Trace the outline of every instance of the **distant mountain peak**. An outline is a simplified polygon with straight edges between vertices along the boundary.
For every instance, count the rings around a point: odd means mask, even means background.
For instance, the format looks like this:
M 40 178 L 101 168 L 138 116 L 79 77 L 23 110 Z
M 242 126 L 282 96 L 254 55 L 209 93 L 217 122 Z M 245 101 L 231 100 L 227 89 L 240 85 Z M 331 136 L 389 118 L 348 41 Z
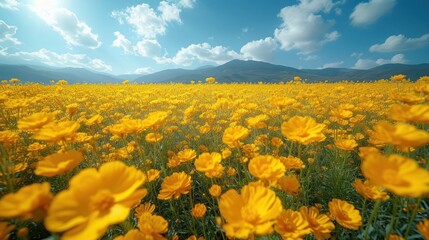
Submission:
M 193 70 L 180 68 L 174 69 L 168 69 L 154 73 L 145 75 L 121 75 L 115 76 L 103 73 L 96 72 L 83 68 L 59 68 L 28 65 L 16 65 L 0 64 L 0 79 L 18 78 L 23 82 L 37 82 L 49 84 L 51 79 L 56 80 L 64 79 L 71 83 L 121 83 L 125 77 L 131 81 L 151 83 L 157 82 L 162 83 L 177 82 L 188 83 L 192 80 L 203 80 L 208 77 L 215 77 L 218 82 L 270 82 L 291 81 L 296 75 L 311 82 L 318 82 L 328 80 L 332 82 L 345 80 L 354 81 L 371 81 L 381 79 L 387 79 L 396 74 L 404 74 L 413 81 L 417 80 L 419 77 L 429 75 L 429 63 L 411 65 L 403 64 L 387 64 L 366 70 L 359 69 L 339 68 L 313 69 L 300 69 L 258 61 L 234 59 L 222 65 L 216 66 L 203 66 Z

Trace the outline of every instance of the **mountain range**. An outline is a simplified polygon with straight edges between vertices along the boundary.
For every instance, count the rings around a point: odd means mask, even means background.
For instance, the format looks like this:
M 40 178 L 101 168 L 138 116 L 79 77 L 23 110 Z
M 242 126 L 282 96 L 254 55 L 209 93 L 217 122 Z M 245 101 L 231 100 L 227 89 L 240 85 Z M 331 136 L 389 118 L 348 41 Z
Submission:
M 372 81 L 382 79 L 387 79 L 396 74 L 404 74 L 412 81 L 416 81 L 419 77 L 429 75 L 429 63 L 413 65 L 401 64 L 387 64 L 365 70 L 342 68 L 308 69 L 298 69 L 280 65 L 276 65 L 264 62 L 254 61 L 233 60 L 222 65 L 216 66 L 206 66 L 191 70 L 185 69 L 170 69 L 146 75 L 131 74 L 123 75 L 111 75 L 104 73 L 95 72 L 82 68 L 60 68 L 46 67 L 31 65 L 16 65 L 0 64 L 0 79 L 18 78 L 22 82 L 37 82 L 47 84 L 52 80 L 57 81 L 61 79 L 65 79 L 70 83 L 119 83 L 127 79 L 131 82 L 146 83 L 188 83 L 192 80 L 196 81 L 200 80 L 204 81 L 205 77 L 215 77 L 218 82 L 223 83 L 239 82 L 254 83 L 259 82 L 274 83 L 282 81 L 290 81 L 295 76 L 299 76 L 308 82 L 320 82 L 328 80 L 330 82 L 336 82 L 344 80 L 353 81 Z

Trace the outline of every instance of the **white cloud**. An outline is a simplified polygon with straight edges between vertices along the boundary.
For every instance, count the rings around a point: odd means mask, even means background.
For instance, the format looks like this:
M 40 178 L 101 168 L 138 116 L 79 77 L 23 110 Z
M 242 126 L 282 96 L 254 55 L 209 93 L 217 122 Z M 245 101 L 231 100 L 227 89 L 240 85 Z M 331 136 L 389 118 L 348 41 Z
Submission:
M 181 23 L 180 14 L 181 10 L 178 5 L 169 3 L 165 1 L 161 1 L 158 7 L 158 13 L 146 3 L 125 8 L 127 9 L 120 11 L 113 11 L 111 16 L 118 20 L 120 24 L 127 23 L 132 26 L 137 34 L 145 38 L 154 39 L 159 35 L 163 35 L 166 33 L 166 29 L 167 25 L 171 22 L 177 22 Z M 188 4 L 192 1 L 185 1 L 184 4 Z M 181 4 L 180 6 L 186 6 Z
M 429 45 L 429 34 L 422 35 L 421 37 L 417 38 L 406 38 L 404 35 L 401 34 L 397 35 L 393 35 L 387 38 L 384 43 L 372 45 L 369 49 L 372 52 L 386 52 L 403 51 L 421 48 L 425 47 Z
M 9 54 L 7 52 L 8 48 L 3 48 L 5 47 L 0 46 L 0 56 L 6 56 Z
M 180 6 L 184 8 L 193 8 L 193 4 L 197 1 L 195 0 L 179 0 L 179 4 L 178 2 L 179 6 Z
M 181 23 L 180 14 L 181 10 L 177 5 L 168 3 L 169 2 L 163 1 L 159 3 L 158 9 L 161 14 L 161 18 L 166 22 L 176 21 L 177 22 Z
M 160 57 L 162 53 L 162 48 L 158 41 L 154 39 L 145 39 L 141 41 L 138 42 L 134 45 L 122 34 L 119 32 L 114 32 L 116 39 L 113 41 L 112 46 L 120 48 L 126 54 L 130 54 L 138 56 L 148 57 L 153 58 Z
M 286 51 L 296 49 L 305 53 L 309 53 L 317 49 L 325 43 L 336 40 L 339 36 L 339 33 L 335 31 L 330 32 L 331 27 L 335 24 L 333 20 L 326 20 L 320 15 L 317 13 L 329 13 L 333 7 L 341 3 L 339 2 L 334 3 L 332 0 L 301 0 L 299 4 L 290 6 L 283 8 L 278 16 L 282 18 L 283 22 L 279 28 L 276 28 L 274 33 L 275 39 L 279 41 L 282 49 Z
M 99 47 L 101 43 L 98 39 L 98 35 L 92 33 L 92 29 L 84 22 L 79 20 L 75 14 L 69 10 L 65 8 L 60 8 L 55 6 L 51 6 L 45 5 L 39 3 L 39 4 L 30 5 L 30 9 L 33 11 L 52 28 L 52 29 L 60 34 L 70 46 L 79 46 L 94 49 Z
M 396 54 L 390 59 L 383 59 L 381 58 L 376 60 L 368 59 L 358 59 L 353 68 L 360 69 L 367 69 L 381 65 L 385 64 L 394 63 L 406 63 L 407 61 L 405 58 L 404 54 Z
M 406 60 L 404 54 L 397 54 L 393 56 L 390 60 L 382 59 L 377 59 L 376 62 L 379 66 L 380 65 L 391 63 L 404 63 L 408 60 Z
M 13 0 L 1 0 L 0 3 L 0 8 L 3 8 L 11 10 L 18 10 L 18 6 L 21 5 L 17 2 L 19 1 Z
M 354 52 L 349 56 L 357 58 L 361 58 L 363 55 L 363 53 Z
M 133 50 L 131 49 L 133 48 L 132 44 L 124 35 L 117 31 L 113 33 L 116 37 L 117 38 L 113 41 L 112 46 L 117 47 L 123 50 L 123 52 L 127 54 L 131 54 Z
M 249 30 L 249 28 L 247 27 L 243 28 L 242 27 L 242 32 L 245 33 L 247 33 Z
M 396 4 L 396 0 L 369 0 L 369 2 L 359 3 L 354 9 L 350 17 L 352 25 L 359 26 L 363 26 L 371 24 L 377 21 L 381 17 L 390 11 Z
M 322 69 L 329 68 L 337 68 L 341 66 L 344 62 L 343 61 L 339 61 L 337 62 L 327 63 L 322 66 Z
M 144 39 L 146 40 L 139 41 L 133 48 L 134 55 L 135 54 L 140 56 L 149 57 L 159 57 L 161 54 L 162 49 L 160 44 L 156 41 L 158 40 L 150 39 Z
M 222 64 L 228 61 L 235 59 L 243 59 L 240 55 L 234 51 L 230 50 L 223 46 L 216 46 L 212 47 L 207 43 L 200 44 L 192 44 L 185 48 L 181 48 L 174 57 L 170 58 L 159 58 L 155 60 L 161 63 L 165 63 L 170 62 L 174 63 L 178 65 L 189 66 L 195 61 L 214 63 L 218 64 Z
M 246 44 L 240 49 L 240 53 L 242 54 L 245 59 L 249 59 L 253 60 L 264 61 L 269 62 L 273 60 L 273 53 L 276 49 L 277 47 L 277 43 L 273 38 L 269 37 L 266 37 L 268 38 L 253 41 Z
M 11 26 L 6 23 L 2 20 L 0 20 L 0 42 L 4 42 L 9 41 L 13 43 L 14 44 L 21 44 L 21 42 L 17 39 L 13 37 L 15 35 L 18 28 L 15 26 Z
M 90 58 L 84 54 L 72 54 L 70 53 L 60 54 L 43 48 L 38 51 L 34 52 L 16 52 L 7 56 L 13 57 L 17 57 L 23 59 L 27 61 L 35 61 L 43 63 L 51 66 L 62 67 L 77 67 L 88 68 L 99 71 L 112 71 L 112 66 L 108 65 L 103 61 L 99 59 L 94 59 Z
M 305 55 L 305 57 L 303 58 L 301 57 L 299 58 L 305 61 L 310 61 L 315 60 L 319 58 L 317 55 L 313 55 L 299 54 L 300 55 Z
M 154 70 L 150 67 L 141 67 L 143 68 L 138 68 L 132 73 L 137 74 L 148 74 L 153 72 Z

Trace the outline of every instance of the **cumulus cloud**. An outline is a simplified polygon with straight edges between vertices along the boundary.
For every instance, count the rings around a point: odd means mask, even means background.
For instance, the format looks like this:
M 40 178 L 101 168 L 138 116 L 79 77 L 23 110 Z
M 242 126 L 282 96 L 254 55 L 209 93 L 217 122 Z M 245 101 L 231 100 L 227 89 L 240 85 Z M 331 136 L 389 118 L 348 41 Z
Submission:
M 246 60 L 247 59 L 269 62 L 273 60 L 273 54 L 277 47 L 277 43 L 276 40 L 270 37 L 266 37 L 268 38 L 253 41 L 249 42 L 243 46 L 240 50 L 240 52 Z
M 390 59 L 383 59 L 381 58 L 376 60 L 368 59 L 358 59 L 353 68 L 358 69 L 367 69 L 375 67 L 380 65 L 392 63 L 406 63 L 407 61 L 405 58 L 404 54 L 396 54 Z
M 416 49 L 425 47 L 429 45 L 429 34 L 422 35 L 421 37 L 417 38 L 406 38 L 404 35 L 401 34 L 397 35 L 393 35 L 387 38 L 384 43 L 372 45 L 369 49 L 372 52 L 387 52 L 404 51 Z
M 119 32 L 114 32 L 116 39 L 113 41 L 112 46 L 120 48 L 126 54 L 154 58 L 161 57 L 162 52 L 162 48 L 158 41 L 155 39 L 145 39 L 141 41 L 138 42 L 134 45 L 122 34 Z
M 77 46 L 86 47 L 92 49 L 98 48 L 102 44 L 98 39 L 98 35 L 94 34 L 89 26 L 84 22 L 78 19 L 75 13 L 65 8 L 58 7 L 39 4 L 30 5 L 30 9 L 33 11 L 55 31 L 59 33 L 70 46 Z
M 113 41 L 112 46 L 120 48 L 123 52 L 127 54 L 131 54 L 133 51 L 133 45 L 124 35 L 117 31 L 113 33 L 116 37 L 117 38 Z
M 153 72 L 154 70 L 150 67 L 143 67 L 141 68 L 134 69 L 136 70 L 132 73 L 137 74 L 148 74 Z
M 21 43 L 18 39 L 13 37 L 16 33 L 18 28 L 15 26 L 11 26 L 2 20 L 0 20 L 0 42 L 11 42 L 14 44 L 21 44 Z
M 0 8 L 3 8 L 11 10 L 18 10 L 19 5 L 18 1 L 14 0 L 1 0 L 0 3 Z
M 389 12 L 396 4 L 396 0 L 369 0 L 369 2 L 359 3 L 354 9 L 350 17 L 352 25 L 359 26 L 364 26 L 369 25 L 377 21 L 381 17 Z
M 112 66 L 107 64 L 102 60 L 97 58 L 93 59 L 89 57 L 84 54 L 72 54 L 70 53 L 60 54 L 43 48 L 38 51 L 32 52 L 23 52 L 25 51 L 17 52 L 12 54 L 8 54 L 8 56 L 13 57 L 18 57 L 27 61 L 34 61 L 43 63 L 51 66 L 60 67 L 77 67 L 88 68 L 99 71 L 112 71 Z
M 281 49 L 287 51 L 295 49 L 299 50 L 305 53 L 309 53 L 317 49 L 321 46 L 328 42 L 334 41 L 341 35 L 336 31 L 331 31 L 331 29 L 334 24 L 334 20 L 325 20 L 320 13 L 329 13 L 336 5 L 342 2 L 337 2 L 335 3 L 331 0 L 301 0 L 299 4 L 286 7 L 282 9 L 278 16 L 282 18 L 283 22 L 280 27 L 274 30 L 275 39 L 279 41 Z
M 166 62 L 174 63 L 178 65 L 189 66 L 195 61 L 205 62 L 210 63 L 222 64 L 228 61 L 235 59 L 239 59 L 243 58 L 239 54 L 232 50 L 228 50 L 225 46 L 216 46 L 212 47 L 209 43 L 202 43 L 200 44 L 192 44 L 186 47 L 179 50 L 174 57 L 170 58 L 157 58 L 156 60 L 160 63 L 168 63 Z
M 162 52 L 162 48 L 158 41 L 154 39 L 144 39 L 146 40 L 139 41 L 133 48 L 133 50 L 136 55 L 147 57 L 156 57 L 160 56 Z
M 193 8 L 193 4 L 197 1 L 195 0 L 179 0 L 179 4 L 178 2 L 179 6 L 180 6 L 184 8 Z
M 344 62 L 343 61 L 339 61 L 337 62 L 327 63 L 322 66 L 322 69 L 329 68 L 337 68 L 341 66 L 341 64 L 342 66 Z
M 157 11 L 149 6 L 148 4 L 144 3 L 130 7 L 128 7 L 124 10 L 120 11 L 113 11 L 111 15 L 118 20 L 120 24 L 126 23 L 132 26 L 137 34 L 145 38 L 153 39 L 160 35 L 165 35 L 167 26 L 171 22 L 176 22 L 181 23 L 180 14 L 181 10 L 180 6 L 184 7 L 187 6 L 191 6 L 192 1 L 183 1 L 178 5 L 164 1 L 160 1 Z

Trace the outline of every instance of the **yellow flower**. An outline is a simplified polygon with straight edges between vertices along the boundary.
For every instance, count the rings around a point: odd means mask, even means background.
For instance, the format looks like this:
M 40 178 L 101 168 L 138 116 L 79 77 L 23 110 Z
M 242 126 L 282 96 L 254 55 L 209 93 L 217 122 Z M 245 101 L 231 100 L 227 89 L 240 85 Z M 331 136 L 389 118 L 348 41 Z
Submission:
M 318 208 L 314 207 L 309 208 L 305 206 L 301 206 L 300 211 L 300 212 L 303 217 L 307 221 L 312 232 L 314 236 L 317 240 L 321 240 L 332 237 L 331 236 L 331 231 L 335 229 L 335 226 L 331 220 L 326 214 L 322 214 L 320 213 Z
M 429 133 L 423 130 L 421 130 L 412 125 L 407 124 L 403 123 L 397 123 L 395 126 L 386 121 L 379 121 L 374 127 L 374 131 L 370 131 L 370 137 L 369 142 L 375 145 L 391 144 L 391 145 L 403 147 L 417 147 L 422 146 L 429 143 Z
M 394 234 L 390 234 L 385 240 L 405 240 L 404 238 L 398 235 Z
M 137 218 L 139 218 L 143 213 L 147 212 L 151 214 L 154 212 L 156 206 L 150 203 L 145 203 L 140 205 L 135 208 L 135 215 L 133 215 Z
M 385 200 L 389 199 L 389 195 L 386 193 L 382 187 L 372 184 L 369 180 L 365 180 L 363 183 L 361 179 L 356 179 L 354 183 L 353 182 L 353 186 L 360 195 L 366 199 L 373 200 Z
M 10 232 L 14 229 L 14 225 L 8 225 L 8 223 L 6 222 L 0 222 L 0 240 L 5 240 L 9 239 L 10 235 Z
M 271 140 L 271 144 L 275 147 L 279 147 L 283 145 L 283 142 L 281 138 L 277 137 L 273 137 Z
M 246 138 L 250 132 L 251 131 L 246 128 L 241 126 L 237 126 L 233 127 L 229 127 L 226 129 L 225 130 L 222 139 L 223 143 L 227 144 L 229 146 L 227 147 L 234 148 L 238 147 L 241 145 L 240 141 Z
M 379 153 L 367 154 L 362 162 L 361 167 L 363 175 L 375 184 L 382 186 L 395 194 L 400 196 L 419 197 L 429 192 L 429 172 L 423 168 L 419 167 L 415 160 L 394 154 L 390 155 L 386 157 Z
M 53 121 L 56 115 L 55 113 L 51 113 L 39 112 L 41 113 L 36 113 L 30 116 L 21 118 L 18 122 L 18 129 L 19 129 L 23 131 L 29 130 L 28 131 L 32 130 L 36 130 Z
M 75 115 L 78 109 L 78 104 L 76 103 L 72 103 L 74 104 L 70 104 L 66 106 L 66 110 L 69 115 L 71 116 Z
M 390 80 L 395 81 L 401 81 L 405 79 L 406 77 L 406 75 L 402 74 L 396 74 L 398 75 L 394 75 L 390 77 Z
M 84 159 L 82 153 L 78 151 L 71 150 L 63 153 L 55 153 L 50 155 L 46 157 L 42 160 L 37 163 L 35 171 L 35 175 L 50 177 L 62 174 L 72 169 L 81 163 Z
M 80 124 L 76 122 L 72 121 L 65 121 L 61 122 L 52 122 L 48 124 L 43 126 L 33 137 L 34 139 L 49 142 L 55 142 L 66 141 L 70 139 L 75 136 L 76 132 L 80 127 Z
M 423 221 L 419 222 L 417 225 L 417 230 L 418 230 L 420 234 L 422 234 L 425 239 L 428 240 L 429 240 L 429 219 L 425 218 L 427 219 L 423 219 Z
M 305 165 L 303 161 L 299 158 L 290 155 L 287 157 L 280 157 L 280 159 L 283 165 L 285 166 L 286 170 L 291 170 L 295 169 L 299 170 L 300 169 L 304 169 L 305 167 Z
M 267 181 L 271 183 L 275 183 L 277 179 L 278 179 L 284 176 L 286 170 L 285 167 L 279 159 L 269 155 L 260 155 L 251 159 L 248 165 L 248 168 L 251 175 L 262 180 Z
M 151 182 L 158 179 L 160 176 L 160 171 L 156 169 L 149 169 L 146 173 L 147 177 L 147 181 L 150 182 Z
M 28 165 L 27 163 L 15 163 L 12 165 L 10 165 L 6 168 L 2 171 L 0 171 L 0 176 L 3 176 L 3 171 L 7 174 L 9 174 L 11 175 L 15 173 L 21 172 L 27 169 Z
M 192 210 L 191 214 L 196 218 L 200 218 L 204 217 L 205 213 L 206 213 L 207 209 L 205 205 L 201 203 L 196 203 L 198 204 L 195 204 Z
M 196 154 L 195 150 L 191 149 L 186 149 L 177 153 L 177 157 L 179 158 L 181 162 L 185 162 L 193 160 L 195 157 L 196 159 Z
M 6 145 L 10 145 L 16 143 L 20 138 L 17 132 L 15 132 L 8 130 L 4 130 L 6 131 L 0 131 L 0 143 L 2 143 Z
M 286 176 L 284 176 L 277 180 L 277 185 L 278 183 L 279 188 L 288 194 L 296 196 L 301 192 L 300 187 L 300 183 L 296 175 L 294 174 Z
M 153 240 L 153 238 L 152 236 L 148 236 L 143 233 L 137 229 L 132 229 L 129 231 L 124 235 L 118 236 L 113 239 L 116 240 L 141 240 L 139 239 L 144 240 Z
M 206 82 L 210 84 L 215 82 L 217 80 L 213 77 L 208 77 L 204 80 L 206 80 Z
M 138 226 L 140 230 L 143 234 L 147 236 L 151 236 L 153 238 L 146 238 L 149 239 L 162 240 L 167 239 L 162 234 L 166 233 L 168 230 L 168 222 L 161 216 L 157 215 L 153 215 L 149 212 L 145 212 L 139 217 L 138 222 Z
M 85 121 L 86 125 L 90 126 L 101 124 L 101 122 L 102 122 L 104 118 L 101 115 L 97 114 L 93 116 L 87 120 Z
M 45 144 L 41 144 L 38 142 L 36 142 L 31 144 L 27 147 L 27 151 L 32 152 L 36 152 L 42 150 L 46 148 L 46 145 Z
M 281 126 L 281 131 L 283 135 L 289 140 L 298 142 L 302 144 L 307 145 L 314 142 L 320 142 L 325 141 L 326 137 L 322 132 L 326 126 L 323 124 L 318 124 L 313 118 L 309 117 L 293 116 L 295 117 L 290 118 L 287 122 L 283 122 Z
M 280 200 L 272 190 L 261 186 L 252 186 L 248 185 L 243 187 L 240 195 L 236 190 L 232 189 L 229 190 L 221 196 L 219 203 L 219 208 L 221 215 L 225 220 L 226 222 L 222 227 L 229 238 L 247 238 L 251 235 L 255 234 L 260 235 L 265 235 L 273 232 L 273 225 L 276 219 L 282 211 L 282 205 Z
M 264 114 L 262 114 L 254 117 L 250 117 L 246 119 L 246 122 L 249 128 L 258 128 L 256 129 L 266 128 L 267 126 L 267 124 L 265 122 L 269 119 L 268 115 Z
M 220 186 L 216 184 L 214 184 L 210 187 L 209 191 L 210 195 L 216 198 L 220 196 L 222 192 L 222 190 Z
M 311 233 L 311 229 L 309 227 L 308 223 L 304 217 L 299 212 L 291 210 L 292 209 L 288 209 L 281 212 L 281 214 L 277 217 L 276 222 L 274 228 L 277 233 L 281 235 L 283 239 L 293 239 L 300 240 L 304 238 L 302 237 L 308 234 Z
M 98 170 L 94 168 L 86 168 L 80 172 L 70 180 L 68 189 L 62 191 L 56 195 L 48 211 L 48 215 L 45 220 L 45 225 L 48 230 L 52 232 L 66 232 L 62 235 L 62 239 L 95 239 L 101 237 L 105 232 L 109 225 L 119 223 L 125 220 L 128 216 L 131 208 L 137 204 L 146 195 L 147 190 L 139 187 L 145 182 L 145 175 L 134 167 L 130 167 L 119 161 L 104 163 Z
M 146 142 L 154 144 L 155 143 L 160 142 L 163 138 L 163 136 L 159 133 L 148 133 L 145 137 Z
M 224 168 L 220 163 L 221 163 L 222 158 L 221 154 L 220 154 L 216 152 L 211 152 L 213 153 L 203 153 L 195 160 L 194 164 L 197 170 L 201 172 L 204 172 L 206 176 L 210 178 L 217 177 L 222 177 Z
M 221 153 L 222 155 L 222 159 L 226 159 L 230 157 L 232 153 L 230 149 L 228 148 L 224 148 L 226 149 L 223 149 Z
M 143 120 L 146 127 L 147 128 L 151 128 L 155 130 L 159 128 L 165 121 L 168 115 L 168 113 L 163 111 L 156 111 L 158 112 L 153 112 L 149 113 L 145 119 Z
M 184 172 L 183 172 L 178 173 L 176 172 L 171 175 L 166 177 L 162 183 L 160 192 L 158 195 L 158 199 L 164 200 L 168 200 L 173 198 L 178 199 L 182 194 L 186 194 L 190 192 L 192 182 L 191 177 Z
M 400 104 L 396 104 L 391 107 L 391 108 L 388 114 L 391 119 L 398 121 L 402 121 L 428 124 L 429 122 L 429 105 L 420 104 L 416 105 Z
M 357 142 L 353 139 L 347 138 L 337 138 L 339 139 L 335 139 L 334 143 L 337 148 L 347 151 L 352 151 L 358 146 Z
M 329 207 L 329 210 L 332 218 L 339 224 L 345 228 L 357 230 L 362 224 L 362 218 L 358 210 L 351 204 L 345 201 L 338 199 L 333 199 L 328 203 Z
M 20 217 L 24 219 L 31 219 L 35 221 L 39 221 L 43 219 L 46 215 L 46 213 L 53 197 L 52 193 L 50 191 L 50 184 L 46 182 L 42 183 L 35 183 L 21 188 L 15 193 L 10 193 L 6 195 L 0 199 L 0 218 L 15 218 Z

